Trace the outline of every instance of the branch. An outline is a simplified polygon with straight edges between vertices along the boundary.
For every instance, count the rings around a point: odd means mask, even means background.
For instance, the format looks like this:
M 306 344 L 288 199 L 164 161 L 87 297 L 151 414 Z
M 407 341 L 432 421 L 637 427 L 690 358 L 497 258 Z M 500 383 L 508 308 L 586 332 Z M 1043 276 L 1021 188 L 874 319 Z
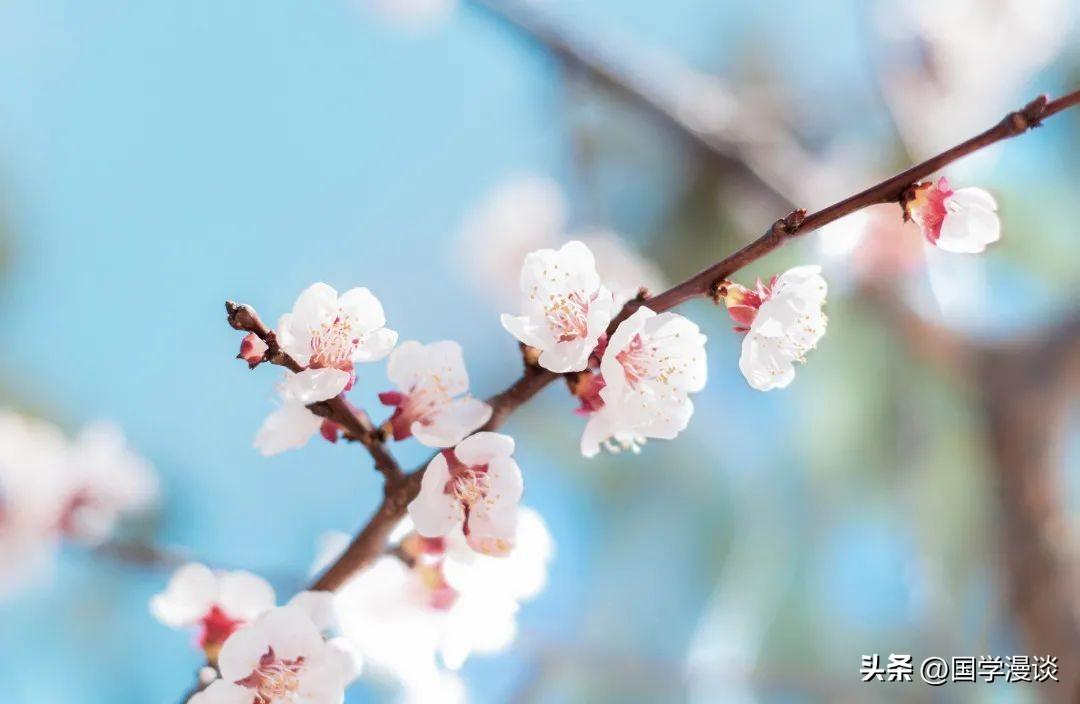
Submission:
M 795 237 L 819 228 L 862 208 L 879 203 L 899 202 L 902 195 L 912 184 L 956 160 L 997 142 L 1023 133 L 1040 124 L 1041 120 L 1080 103 L 1080 89 L 1054 101 L 1039 97 L 1021 109 L 1008 114 L 994 127 L 934 157 L 858 193 L 810 215 L 799 209 L 776 223 L 760 238 L 694 276 L 651 298 L 640 297 L 627 303 L 611 323 L 609 334 L 638 307 L 645 304 L 656 312 L 666 311 L 690 299 L 711 296 L 718 285 L 731 275 Z M 418 492 L 425 463 L 393 486 L 388 485 L 383 501 L 340 558 L 310 586 L 314 590 L 336 590 L 352 575 L 367 566 L 383 553 L 388 536 Z M 554 373 L 528 365 L 524 374 L 504 391 L 488 400 L 493 407 L 492 417 L 482 430 L 496 430 L 516 410 L 559 376 Z
M 1011 613 L 1033 652 L 1058 656 L 1062 662 L 1080 662 L 1080 607 L 1075 598 L 1074 586 L 1080 565 L 1070 543 L 1061 469 L 1061 437 L 1080 377 L 1080 309 L 1074 309 L 1063 321 L 1020 342 L 996 346 L 973 341 L 952 330 L 929 322 L 894 299 L 881 309 L 912 354 L 939 368 L 942 372 L 971 386 L 976 392 L 976 402 L 986 427 L 983 434 L 990 459 L 987 469 L 997 502 L 995 547 L 999 551 L 1003 583 Z M 1080 672 L 1063 670 L 1061 684 L 1045 687 L 1047 701 L 1072 701 L 1080 680 Z
M 540 46 L 564 63 L 641 107 L 702 154 L 724 166 L 740 172 L 786 207 L 798 200 L 799 186 L 790 175 L 809 172 L 813 160 L 801 150 L 781 124 L 764 120 L 744 109 L 739 100 L 718 81 L 664 59 L 633 54 L 624 47 L 618 52 L 604 51 L 611 42 L 588 40 L 556 25 L 524 2 L 500 0 L 473 0 L 473 5 Z
M 343 428 L 347 439 L 361 442 L 372 456 L 377 470 L 384 475 L 388 488 L 402 479 L 403 473 L 397 462 L 384 444 L 383 435 L 371 422 L 367 415 L 350 407 L 343 394 L 327 400 L 306 406 L 315 414 L 333 421 Z M 286 368 L 295 373 L 304 370 L 302 366 L 280 348 L 273 331 L 268 328 L 251 306 L 225 301 L 228 323 L 235 329 L 255 334 L 268 346 L 263 360 Z

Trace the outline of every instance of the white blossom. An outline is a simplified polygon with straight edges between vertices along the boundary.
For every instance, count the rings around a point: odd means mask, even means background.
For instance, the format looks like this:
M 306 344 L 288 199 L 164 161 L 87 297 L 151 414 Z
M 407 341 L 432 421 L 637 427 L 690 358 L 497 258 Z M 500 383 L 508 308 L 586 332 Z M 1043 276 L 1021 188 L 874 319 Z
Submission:
M 972 187 L 952 190 L 947 180 L 942 176 L 935 185 L 927 182 L 914 187 L 910 198 L 904 202 L 905 215 L 917 224 L 928 241 L 941 249 L 956 253 L 978 253 L 984 251 L 987 245 L 1000 239 L 1001 228 L 995 200 L 989 193 L 981 189 Z
M 603 385 L 598 392 L 602 405 L 591 413 L 581 443 L 582 453 L 588 457 L 595 456 L 602 446 L 612 450 L 625 449 L 636 451 L 646 438 L 672 439 L 686 427 L 694 410 L 689 395 L 704 388 L 707 374 L 705 346 L 706 338 L 696 325 L 681 315 L 669 312 L 658 314 L 642 305 L 617 328 L 606 345 L 600 364 Z
M 121 515 L 145 511 L 155 504 L 158 494 L 158 481 L 150 464 L 128 446 L 121 428 L 113 422 L 100 421 L 85 426 L 75 438 L 71 459 L 73 493 L 64 516 L 63 531 L 68 535 L 92 544 L 102 543 L 111 534 Z
M 358 675 L 358 664 L 344 643 L 335 640 L 327 641 L 319 627 L 312 622 L 304 609 L 293 604 L 269 611 L 231 635 L 221 649 L 217 662 L 222 677 L 190 700 L 192 704 L 342 704 L 345 687 Z
M 457 670 L 472 653 L 489 654 L 503 650 L 513 641 L 517 631 L 516 617 L 522 601 L 534 598 L 546 586 L 548 565 L 553 553 L 553 542 L 544 522 L 536 511 L 522 506 L 518 512 L 517 528 L 512 542 L 513 548 L 503 557 L 494 557 L 474 551 L 460 536 L 452 535 L 448 538 L 442 571 L 446 584 L 457 593 L 457 598 L 447 611 L 439 650 L 443 663 L 451 669 Z
M 198 643 L 211 655 L 215 654 L 228 637 L 241 626 L 273 608 L 275 604 L 275 593 L 270 584 L 260 577 L 247 571 L 214 571 L 200 563 L 189 563 L 175 570 L 164 591 L 151 598 L 150 610 L 161 623 L 176 629 L 199 628 Z
M 438 690 L 440 684 L 457 693 L 455 679 L 447 677 L 442 667 L 458 669 L 471 654 L 494 653 L 507 647 L 514 638 L 520 602 L 534 597 L 543 589 L 554 545 L 543 521 L 535 511 L 521 507 L 510 551 L 504 558 L 477 553 L 461 533 L 452 533 L 445 538 L 427 539 L 414 532 L 412 522 L 406 518 L 390 537 L 406 560 L 391 556 L 380 557 L 369 570 L 359 573 L 339 589 L 335 598 L 343 635 L 361 652 L 373 671 L 392 676 L 403 683 L 407 701 L 417 701 L 421 693 Z M 340 540 L 336 547 L 339 552 L 348 540 Z
M 568 208 L 565 197 L 557 182 L 547 177 L 531 175 L 509 177 L 485 193 L 465 217 L 459 232 L 458 269 L 469 273 L 466 281 L 499 307 L 517 304 L 521 263 L 530 251 L 558 246 L 566 224 Z
M 581 242 L 571 241 L 557 250 L 546 249 L 533 252 L 526 257 L 521 273 L 522 308 L 525 314 L 518 316 L 505 314 L 500 318 L 504 328 L 522 342 L 540 351 L 539 364 L 550 371 L 561 373 L 586 369 L 590 355 L 605 332 L 614 310 L 614 300 L 611 292 L 601 283 L 591 251 Z
M 518 502 L 524 489 L 520 469 L 512 457 L 514 442 L 510 436 L 491 432 L 479 432 L 465 439 L 452 450 L 443 450 L 430 462 L 423 476 L 419 493 L 407 508 L 418 532 L 425 537 L 442 537 L 460 529 L 473 548 L 483 552 L 501 554 L 509 551 L 516 528 Z
M 88 425 L 73 443 L 53 424 L 0 409 L 0 593 L 9 592 L 46 573 L 51 566 L 61 539 L 67 538 L 90 544 L 97 544 L 107 539 L 121 516 L 151 508 L 157 496 L 157 481 L 149 464 L 130 449 L 118 427 L 105 421 Z
M 256 434 L 254 445 L 263 455 L 268 456 L 304 446 L 312 436 L 319 432 L 324 420 L 310 411 L 306 405 L 332 398 L 343 392 L 352 379 L 348 372 L 333 368 L 305 369 L 299 373 L 287 372 L 276 388 L 281 399 L 281 405 L 266 418 Z
M 421 443 L 430 447 L 451 447 L 488 421 L 492 411 L 489 405 L 468 395 L 469 382 L 460 345 L 452 341 L 443 341 L 425 345 L 409 340 L 396 348 L 389 358 L 387 374 L 399 391 L 380 393 L 379 398 L 384 404 L 397 407 L 390 421 L 394 440 L 402 440 L 412 435 Z
M 397 332 L 385 327 L 386 321 L 381 302 L 366 288 L 353 288 L 340 295 L 330 286 L 321 282 L 312 285 L 300 294 L 291 312 L 281 316 L 276 333 L 278 345 L 302 366 L 316 368 L 335 368 L 352 373 L 355 363 L 378 361 L 386 356 L 393 348 L 398 338 Z
M 14 591 L 46 573 L 53 560 L 60 539 L 59 522 L 70 496 L 67 470 L 70 456 L 68 442 L 58 428 L 44 421 L 34 420 L 9 411 L 0 411 L 0 595 Z
M 821 275 L 819 266 L 799 266 L 776 277 L 768 287 L 759 281 L 755 291 L 731 284 L 722 294 L 733 318 L 740 325 L 735 330 L 745 332 L 739 364 L 740 370 L 752 388 L 763 391 L 787 387 L 795 377 L 794 364 L 805 361 L 805 354 L 816 346 L 826 330 L 827 318 L 822 310 L 827 292 L 827 284 Z

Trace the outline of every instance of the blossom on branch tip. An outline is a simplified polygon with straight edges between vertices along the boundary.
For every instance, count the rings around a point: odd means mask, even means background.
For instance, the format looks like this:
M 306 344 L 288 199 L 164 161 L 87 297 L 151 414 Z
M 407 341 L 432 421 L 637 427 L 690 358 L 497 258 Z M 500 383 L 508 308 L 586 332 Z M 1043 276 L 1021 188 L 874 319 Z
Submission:
M 912 187 L 905 195 L 903 200 L 904 216 L 917 224 L 927 240 L 941 249 L 956 253 L 978 253 L 984 251 L 987 245 L 1000 239 L 1001 227 L 995 199 L 983 189 L 971 187 L 952 190 L 946 178 L 942 177 L 936 183 L 924 182 Z
M 386 320 L 381 303 L 367 288 L 353 288 L 339 296 L 336 290 L 324 283 L 316 283 L 301 293 L 294 305 L 293 310 L 280 318 L 276 335 L 279 346 L 302 366 L 314 368 L 334 368 L 352 373 L 355 363 L 378 361 L 390 353 L 397 341 L 397 332 L 385 327 Z
M 386 405 L 396 407 L 390 421 L 394 440 L 402 440 L 414 435 L 419 442 L 430 447 L 452 447 L 490 419 L 492 409 L 487 403 L 467 395 L 469 382 L 460 345 L 452 341 L 443 341 L 425 345 L 409 340 L 391 352 L 386 373 L 398 390 L 379 394 L 380 401 Z
M 524 488 L 520 469 L 512 457 L 515 442 L 509 436 L 491 432 L 481 432 L 468 437 L 451 450 L 444 450 L 434 457 L 425 471 L 417 497 L 409 505 L 408 510 L 418 533 L 428 538 L 442 537 L 460 529 L 473 549 L 487 554 L 504 555 L 511 549 L 516 527 L 518 503 Z
M 283 404 L 266 418 L 256 434 L 254 445 L 265 457 L 301 447 L 315 434 L 322 432 L 327 439 L 336 438 L 336 428 L 324 428 L 324 419 L 309 410 L 307 404 L 328 400 L 343 392 L 350 382 L 351 376 L 348 372 L 332 368 L 307 369 L 297 373 L 287 372 L 276 388 Z
M 827 318 L 822 310 L 828 287 L 817 266 L 800 266 L 773 278 L 768 287 L 759 280 L 753 290 L 736 284 L 726 284 L 719 289 L 718 298 L 723 300 L 736 325 L 735 331 L 747 333 L 742 345 L 739 367 L 750 386 L 761 391 L 784 388 L 795 378 L 794 363 L 805 361 L 805 353 L 814 348 L 826 331 Z
M 213 571 L 200 563 L 189 563 L 175 570 L 164 591 L 152 597 L 149 608 L 158 621 L 174 629 L 199 628 L 198 644 L 206 652 L 209 659 L 213 662 L 224 642 L 241 626 L 273 608 L 275 604 L 274 590 L 263 578 L 246 571 Z
M 341 639 L 326 640 L 320 627 L 311 621 L 306 610 L 295 604 L 272 609 L 232 634 L 221 649 L 217 662 L 221 677 L 191 699 L 190 704 L 338 704 L 343 701 L 345 687 L 358 675 L 359 664 Z
M 581 451 L 587 458 L 596 455 L 602 447 L 615 452 L 624 449 L 636 452 L 647 438 L 672 439 L 686 427 L 694 410 L 689 395 L 704 388 L 707 375 L 705 345 L 706 339 L 697 325 L 680 315 L 668 312 L 658 314 L 642 305 L 619 326 L 607 342 L 600 362 L 601 386 L 598 392 L 602 404 L 587 396 L 582 397 L 582 410 L 591 410 L 581 443 Z
M 587 368 L 589 357 L 610 321 L 615 307 L 612 293 L 601 283 L 591 251 L 582 242 L 570 241 L 557 250 L 545 249 L 529 253 L 522 268 L 520 281 L 523 315 L 517 316 L 503 314 L 501 320 L 503 327 L 521 342 L 540 350 L 539 366 L 559 374 Z

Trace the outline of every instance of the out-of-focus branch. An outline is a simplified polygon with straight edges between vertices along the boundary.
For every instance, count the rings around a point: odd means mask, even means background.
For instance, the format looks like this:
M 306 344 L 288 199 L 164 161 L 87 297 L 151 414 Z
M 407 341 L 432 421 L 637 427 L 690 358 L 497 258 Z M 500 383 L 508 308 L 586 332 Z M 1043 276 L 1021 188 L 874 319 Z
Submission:
M 308 408 L 315 414 L 333 421 L 343 428 L 346 438 L 362 443 L 373 458 L 376 469 L 384 475 L 388 488 L 403 477 L 401 468 L 384 443 L 383 435 L 372 423 L 367 415 L 350 407 L 342 394 L 325 401 L 309 404 Z M 235 329 L 255 334 L 268 346 L 263 360 L 286 368 L 295 373 L 303 370 L 302 366 L 280 348 L 273 331 L 265 325 L 255 310 L 250 306 L 227 301 L 225 305 L 228 323 Z
M 952 378 L 968 383 L 977 394 L 979 409 L 984 420 L 994 488 L 999 510 L 996 521 L 1004 584 L 1013 616 L 1034 651 L 1059 657 L 1062 663 L 1080 663 L 1080 603 L 1074 590 L 1080 568 L 1070 534 L 1069 521 L 1062 500 L 1064 491 L 1060 457 L 1061 437 L 1068 415 L 1069 401 L 1075 397 L 1080 380 L 1080 310 L 1074 310 L 1066 320 L 1024 340 L 1008 345 L 988 345 L 969 340 L 952 330 L 932 323 L 892 299 L 890 304 L 875 307 L 888 314 L 888 321 L 914 355 L 941 369 Z M 1080 672 L 1067 665 L 1060 671 L 1061 683 L 1047 683 L 1042 693 L 1048 701 L 1072 702 L 1080 683 Z
M 800 190 L 790 175 L 806 173 L 812 160 L 781 125 L 745 108 L 738 99 L 719 82 L 665 58 L 633 52 L 597 37 L 585 37 L 559 25 L 527 3 L 516 0 L 472 0 L 472 4 L 546 50 L 562 62 L 642 108 L 704 155 L 746 176 L 763 192 L 771 194 L 783 208 L 798 203 Z
M 1080 309 L 1063 322 L 1027 341 L 1006 347 L 981 349 L 975 370 L 992 462 L 993 478 L 999 506 L 998 538 L 1009 605 L 1029 644 L 1040 653 L 1058 656 L 1062 664 L 1061 684 L 1048 683 L 1043 692 L 1048 701 L 1075 702 L 1080 686 L 1080 675 L 1075 666 L 1080 660 L 1080 601 L 1077 596 L 1078 562 L 1066 508 L 1061 456 L 1062 439 L 1071 400 L 1075 400 L 1080 380 Z
M 121 563 L 154 570 L 159 569 L 163 570 L 177 568 L 192 559 L 184 552 L 141 541 L 125 540 L 111 540 L 94 548 L 94 553 L 101 556 Z

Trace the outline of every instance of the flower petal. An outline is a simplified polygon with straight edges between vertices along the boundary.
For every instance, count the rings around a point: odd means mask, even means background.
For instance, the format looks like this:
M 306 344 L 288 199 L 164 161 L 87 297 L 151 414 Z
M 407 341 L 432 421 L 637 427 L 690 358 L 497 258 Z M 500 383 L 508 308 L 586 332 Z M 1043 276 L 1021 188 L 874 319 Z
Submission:
M 254 446 L 265 456 L 271 456 L 292 449 L 303 447 L 319 430 L 323 419 L 314 414 L 304 406 L 296 403 L 286 403 L 267 417 L 255 435 Z
M 170 579 L 164 592 L 153 597 L 150 602 L 151 613 L 162 623 L 173 628 L 181 628 L 195 625 L 210 609 L 218 597 L 218 579 L 207 566 L 197 563 L 189 563 L 176 570 Z
M 218 603 L 228 616 L 248 622 L 275 607 L 276 599 L 273 587 L 264 579 L 248 571 L 238 570 L 224 573 L 220 576 Z

